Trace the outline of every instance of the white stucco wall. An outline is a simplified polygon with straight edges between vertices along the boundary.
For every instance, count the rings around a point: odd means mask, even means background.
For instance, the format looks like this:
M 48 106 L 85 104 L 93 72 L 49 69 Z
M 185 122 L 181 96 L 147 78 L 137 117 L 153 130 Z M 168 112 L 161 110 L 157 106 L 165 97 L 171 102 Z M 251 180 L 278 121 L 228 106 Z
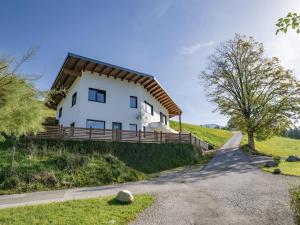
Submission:
M 82 76 L 77 78 L 68 92 L 66 97 L 60 102 L 57 108 L 57 119 L 59 108 L 63 106 L 62 115 L 58 122 L 64 126 L 69 126 L 74 121 L 76 127 L 86 127 L 86 120 L 89 119 L 106 121 L 106 129 L 112 129 L 112 122 L 118 122 L 122 123 L 122 130 L 129 130 L 129 124 L 138 124 L 138 129 L 142 129 L 142 126 L 148 126 L 149 123 L 154 122 L 160 122 L 160 112 L 164 113 L 167 117 L 168 122 L 168 111 L 151 95 L 139 84 L 118 79 L 114 79 L 113 77 L 100 76 L 95 73 L 93 74 L 88 71 L 84 71 Z M 89 88 L 92 88 L 106 91 L 106 103 L 93 102 L 88 100 L 88 92 Z M 144 111 L 144 100 L 153 105 L 154 116 L 145 112 Z M 138 108 L 130 108 L 130 96 L 137 96 Z M 75 106 L 71 107 L 72 97 L 73 93 L 77 91 L 77 101 Z M 141 115 L 142 110 L 143 120 L 137 119 L 137 115 Z

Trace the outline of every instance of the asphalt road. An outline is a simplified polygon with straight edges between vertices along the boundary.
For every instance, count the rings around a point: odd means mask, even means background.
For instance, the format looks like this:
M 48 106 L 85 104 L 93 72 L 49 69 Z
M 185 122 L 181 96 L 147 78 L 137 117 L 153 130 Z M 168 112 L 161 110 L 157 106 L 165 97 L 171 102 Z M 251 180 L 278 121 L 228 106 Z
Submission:
M 151 193 L 155 195 L 157 199 L 155 203 L 141 214 L 138 219 L 130 223 L 135 225 L 140 224 L 152 225 L 157 224 L 179 225 L 183 224 L 228 225 L 238 224 L 241 225 L 258 225 L 262 224 L 275 225 L 293 224 L 293 220 L 292 213 L 289 207 L 289 189 L 296 185 L 300 185 L 299 178 L 278 175 L 274 175 L 261 171 L 258 166 L 266 159 L 260 157 L 250 158 L 237 148 L 242 138 L 241 134 L 236 133 L 233 137 L 217 154 L 205 168 L 201 167 L 188 170 L 168 172 L 158 178 L 148 181 L 98 187 L 74 189 L 16 195 L 0 196 L 0 208 L 20 206 L 23 205 L 36 204 L 75 199 L 101 196 L 114 195 L 121 189 L 127 189 L 131 191 L 135 194 L 146 193 Z

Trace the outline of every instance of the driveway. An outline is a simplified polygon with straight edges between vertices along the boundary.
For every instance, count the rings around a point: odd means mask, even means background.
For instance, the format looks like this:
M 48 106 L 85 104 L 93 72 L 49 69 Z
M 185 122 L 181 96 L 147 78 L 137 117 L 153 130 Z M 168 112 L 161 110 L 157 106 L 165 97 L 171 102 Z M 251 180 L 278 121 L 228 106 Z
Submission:
M 173 225 L 190 224 L 195 224 L 216 225 L 220 224 L 229 225 L 237 224 L 242 225 L 256 225 L 265 224 L 276 225 L 293 224 L 292 212 L 289 208 L 289 189 L 295 185 L 300 185 L 299 178 L 271 174 L 263 172 L 257 167 L 265 160 L 260 157 L 250 158 L 237 148 L 243 135 L 236 133 L 231 139 L 205 168 L 200 167 L 189 170 L 174 172 L 169 172 L 164 174 L 158 178 L 148 181 L 89 188 L 79 188 L 75 189 L 4 196 L 0 196 L 0 208 L 67 200 L 74 199 L 100 196 L 115 195 L 119 189 L 127 189 L 131 191 L 135 194 L 144 193 L 151 193 L 155 195 L 157 200 L 152 206 L 144 211 L 132 224 L 154 224 L 169 224 Z

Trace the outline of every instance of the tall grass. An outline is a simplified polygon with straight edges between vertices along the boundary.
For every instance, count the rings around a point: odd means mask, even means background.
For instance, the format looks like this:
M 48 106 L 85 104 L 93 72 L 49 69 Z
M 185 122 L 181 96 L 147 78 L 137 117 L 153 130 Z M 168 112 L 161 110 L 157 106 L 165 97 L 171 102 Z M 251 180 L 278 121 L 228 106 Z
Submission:
M 12 144 L 8 141 L 0 144 L 0 193 L 19 192 L 86 186 L 91 186 L 141 180 L 147 177 L 146 173 L 152 173 L 181 166 L 194 164 L 204 159 L 190 144 L 155 144 L 104 142 L 96 141 L 30 140 L 26 139 L 20 141 L 15 148 L 17 149 L 13 169 L 14 172 L 12 177 L 7 176 L 10 164 Z

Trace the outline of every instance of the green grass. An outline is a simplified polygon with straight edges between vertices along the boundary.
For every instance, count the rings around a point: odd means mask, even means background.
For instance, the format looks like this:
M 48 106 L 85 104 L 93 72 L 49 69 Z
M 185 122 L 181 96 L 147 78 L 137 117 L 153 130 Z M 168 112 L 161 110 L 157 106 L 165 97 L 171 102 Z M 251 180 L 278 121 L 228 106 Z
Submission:
M 29 206 L 5 209 L 0 209 L 0 224 L 2 225 L 6 224 L 15 225 L 49 225 L 47 224 L 56 225 L 88 225 L 93 224 L 98 225 L 103 224 L 117 224 L 119 225 L 126 224 L 136 218 L 138 214 L 153 203 L 154 197 L 150 195 L 135 195 L 135 201 L 131 204 L 122 204 L 111 197 L 77 200 L 41 205 Z
M 276 168 L 279 168 L 281 170 L 282 174 L 296 176 L 300 176 L 300 162 L 287 162 L 283 160 L 282 160 Z M 269 172 L 273 172 L 275 168 L 265 168 L 264 166 L 263 170 Z
M 294 221 L 296 225 L 300 225 L 300 188 L 299 188 L 292 193 L 292 197 L 291 208 L 293 209 L 294 213 Z
M 193 134 L 202 140 L 206 142 L 212 146 L 215 149 L 222 147 L 232 136 L 232 132 L 226 130 L 216 129 L 209 128 L 196 125 L 194 125 L 186 123 L 182 123 L 182 129 L 192 133 Z M 179 130 L 179 123 L 175 121 L 170 121 L 170 127 L 176 130 Z
M 287 157 L 290 155 L 293 155 L 300 156 L 300 140 L 293 139 L 289 138 L 279 137 L 274 137 L 270 139 L 265 141 L 259 142 L 257 141 L 255 142 L 257 151 L 258 151 L 266 155 L 274 156 Z
M 6 194 L 69 188 L 87 186 L 95 186 L 141 180 L 148 178 L 150 174 L 182 166 L 193 165 L 199 163 L 206 163 L 208 158 L 200 155 L 190 144 L 150 144 L 114 143 L 94 141 L 73 141 L 51 140 L 21 140 L 16 147 L 16 155 L 14 165 L 14 172 L 12 177 L 8 177 L 12 148 L 12 144 L 8 141 L 0 144 L 0 194 Z
M 255 143 L 256 151 L 264 155 L 275 157 L 281 157 L 281 160 L 278 167 L 281 170 L 282 174 L 297 176 L 300 176 L 300 162 L 286 162 L 285 160 L 288 156 L 292 155 L 299 156 L 300 158 L 300 140 L 293 139 L 289 138 L 279 137 L 277 136 L 265 141 L 256 141 Z M 269 172 L 274 172 L 272 171 L 276 168 L 263 168 L 263 170 Z M 247 143 L 247 138 L 245 137 L 243 141 L 243 144 Z

